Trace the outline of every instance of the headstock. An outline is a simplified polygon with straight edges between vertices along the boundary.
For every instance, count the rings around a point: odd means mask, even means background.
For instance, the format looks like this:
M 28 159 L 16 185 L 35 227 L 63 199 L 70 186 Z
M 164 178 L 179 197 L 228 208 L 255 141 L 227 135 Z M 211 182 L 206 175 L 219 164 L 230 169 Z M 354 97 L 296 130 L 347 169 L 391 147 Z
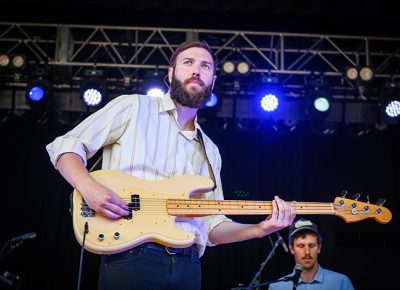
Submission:
M 335 214 L 339 216 L 349 223 L 371 218 L 376 220 L 378 223 L 385 224 L 389 222 L 392 218 L 392 213 L 386 208 L 382 206 L 385 201 L 384 199 L 379 199 L 375 205 L 369 203 L 369 198 L 367 195 L 367 202 L 357 201 L 361 194 L 357 193 L 350 199 L 345 198 L 345 194 L 341 197 L 336 197 L 334 202 Z

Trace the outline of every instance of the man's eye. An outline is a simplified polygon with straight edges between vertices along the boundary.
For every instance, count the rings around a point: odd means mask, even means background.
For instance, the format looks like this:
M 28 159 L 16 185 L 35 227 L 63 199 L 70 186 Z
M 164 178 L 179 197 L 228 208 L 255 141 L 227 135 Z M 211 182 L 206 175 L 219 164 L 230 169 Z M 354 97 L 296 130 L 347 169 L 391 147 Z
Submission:
M 203 69 L 208 70 L 212 69 L 211 68 L 211 66 L 207 64 L 204 64 L 202 65 Z
M 192 63 L 191 60 L 187 60 L 183 62 L 185 63 L 183 64 L 187 64 L 190 65 Z

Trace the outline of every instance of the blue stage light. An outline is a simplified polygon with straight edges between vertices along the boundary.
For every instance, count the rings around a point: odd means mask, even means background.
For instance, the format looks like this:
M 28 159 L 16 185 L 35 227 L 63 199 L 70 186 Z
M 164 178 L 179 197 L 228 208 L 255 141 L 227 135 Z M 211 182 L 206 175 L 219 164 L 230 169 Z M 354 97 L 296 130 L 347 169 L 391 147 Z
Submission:
M 44 78 L 40 77 L 41 78 L 34 79 L 30 81 L 26 89 L 25 95 L 26 99 L 26 103 L 33 109 L 33 107 L 36 109 L 45 109 L 51 105 L 51 97 L 52 87 L 50 81 Z
M 206 102 L 205 106 L 208 107 L 215 107 L 218 103 L 218 98 L 216 94 L 212 93 L 211 94 L 210 99 Z
M 28 92 L 28 96 L 29 100 L 33 101 L 34 102 L 40 102 L 45 96 L 45 92 L 43 87 L 35 85 L 30 88 Z
M 275 111 L 278 107 L 279 103 L 277 96 L 274 94 L 266 94 L 261 100 L 261 107 L 262 107 L 264 111 L 271 112 Z

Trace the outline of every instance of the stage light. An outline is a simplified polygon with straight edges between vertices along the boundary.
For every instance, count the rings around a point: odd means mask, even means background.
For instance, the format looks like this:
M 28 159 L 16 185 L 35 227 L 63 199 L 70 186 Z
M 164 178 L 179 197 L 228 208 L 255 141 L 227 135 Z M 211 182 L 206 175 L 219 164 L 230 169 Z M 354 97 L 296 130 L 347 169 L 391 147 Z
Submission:
M 6 54 L 0 54 L 0 67 L 7 67 L 9 64 L 10 63 L 10 59 L 8 55 Z
M 40 86 L 38 86 L 36 85 L 29 89 L 28 93 L 28 97 L 31 101 L 35 102 L 39 102 L 40 101 L 44 98 L 45 94 L 44 89 Z
M 51 103 L 51 98 L 50 96 L 52 89 L 50 81 L 44 78 L 40 77 L 39 78 L 32 80 L 28 85 L 26 89 L 26 101 L 28 105 L 30 105 L 31 109 L 46 109 Z
M 17 69 L 21 69 L 25 67 L 26 59 L 25 61 L 25 56 L 21 54 L 0 54 L 0 68 Z
M 163 97 L 165 93 L 162 89 L 156 87 L 152 87 L 154 88 L 150 88 L 147 92 L 147 95 L 153 97 L 158 97 L 162 98 Z
M 235 64 L 231 61 L 226 61 L 225 63 L 224 61 L 223 67 L 223 71 L 228 74 L 230 74 L 234 72 L 235 70 Z
M 206 102 L 205 106 L 211 108 L 211 107 L 215 107 L 218 103 L 218 98 L 216 94 L 212 93 L 211 94 L 210 99 Z
M 306 100 L 306 113 L 310 119 L 315 119 L 319 121 L 323 120 L 327 115 L 331 109 L 332 98 L 329 90 L 324 87 L 316 86 L 312 86 L 308 88 L 307 87 L 305 96 Z
M 230 60 L 229 61 L 225 61 L 222 66 L 222 69 L 225 74 L 238 76 L 239 75 L 244 76 L 242 75 L 247 75 L 250 71 L 250 67 L 248 63 L 244 61 Z
M 314 100 L 313 104 L 315 109 L 320 112 L 327 112 L 330 108 L 330 102 L 326 96 L 324 95 L 317 95 Z
M 143 77 L 143 82 L 142 86 L 140 90 L 140 93 L 153 97 L 157 97 L 162 98 L 165 94 L 168 89 L 168 86 L 166 82 L 166 75 L 167 74 L 162 71 L 156 70 L 149 70 L 151 71 L 146 71 Z
M 400 84 L 392 81 L 386 83 L 384 88 L 381 89 L 380 103 L 381 117 L 384 119 L 389 120 L 400 119 Z
M 389 100 L 384 106 L 384 110 L 387 116 L 391 118 L 398 118 L 400 115 L 400 100 L 396 99 L 391 99 L 393 100 Z
M 279 104 L 279 102 L 277 96 L 273 94 L 266 94 L 261 100 L 261 106 L 264 111 L 271 112 L 277 109 Z
M 80 86 L 80 96 L 86 107 L 100 107 L 104 105 L 107 101 L 107 93 L 106 84 L 103 80 L 96 78 L 88 78 L 83 81 Z
M 269 82 L 276 79 L 265 79 L 263 78 L 259 80 L 259 83 L 254 86 L 255 98 L 256 105 L 260 110 L 260 114 L 272 113 L 279 110 L 279 103 L 282 96 L 282 88 L 279 83 Z
M 15 69 L 16 68 L 21 68 L 25 66 L 25 57 L 22 55 L 17 54 L 19 55 L 14 55 L 12 58 L 12 63 Z
M 353 81 L 357 80 L 357 79 L 359 75 L 358 69 L 355 67 L 349 67 L 347 68 L 346 68 L 345 72 L 345 76 L 348 80 Z
M 249 65 L 245 62 L 239 62 L 237 66 L 237 70 L 240 74 L 244 75 L 248 73 L 250 70 L 250 69 Z
M 357 67 L 353 66 L 352 67 L 348 67 L 345 71 L 344 76 L 347 80 L 351 82 L 362 83 L 364 84 L 372 81 L 374 77 L 374 72 L 372 68 L 368 66 L 361 67 Z
M 374 74 L 373 70 L 369 67 L 362 67 L 359 72 L 360 79 L 364 82 L 369 82 L 373 79 L 374 75 Z

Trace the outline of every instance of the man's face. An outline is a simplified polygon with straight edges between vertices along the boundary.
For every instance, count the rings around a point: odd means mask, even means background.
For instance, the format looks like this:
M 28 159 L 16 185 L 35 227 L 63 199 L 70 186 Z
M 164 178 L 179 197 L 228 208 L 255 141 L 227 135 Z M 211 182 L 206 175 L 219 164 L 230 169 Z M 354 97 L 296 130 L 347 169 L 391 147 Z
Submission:
M 203 107 L 210 97 L 216 76 L 214 74 L 214 65 L 212 57 L 208 51 L 202 48 L 192 47 L 182 52 L 177 56 L 175 68 L 169 68 L 169 72 L 168 74 L 171 85 L 171 98 L 183 105 L 192 108 L 199 108 Z
M 321 246 L 318 244 L 316 235 L 312 233 L 307 233 L 300 236 L 293 241 L 293 245 L 290 245 L 291 252 L 294 256 L 296 264 L 301 264 L 304 268 L 306 270 L 312 269 L 318 262 L 318 255 L 321 250 Z

